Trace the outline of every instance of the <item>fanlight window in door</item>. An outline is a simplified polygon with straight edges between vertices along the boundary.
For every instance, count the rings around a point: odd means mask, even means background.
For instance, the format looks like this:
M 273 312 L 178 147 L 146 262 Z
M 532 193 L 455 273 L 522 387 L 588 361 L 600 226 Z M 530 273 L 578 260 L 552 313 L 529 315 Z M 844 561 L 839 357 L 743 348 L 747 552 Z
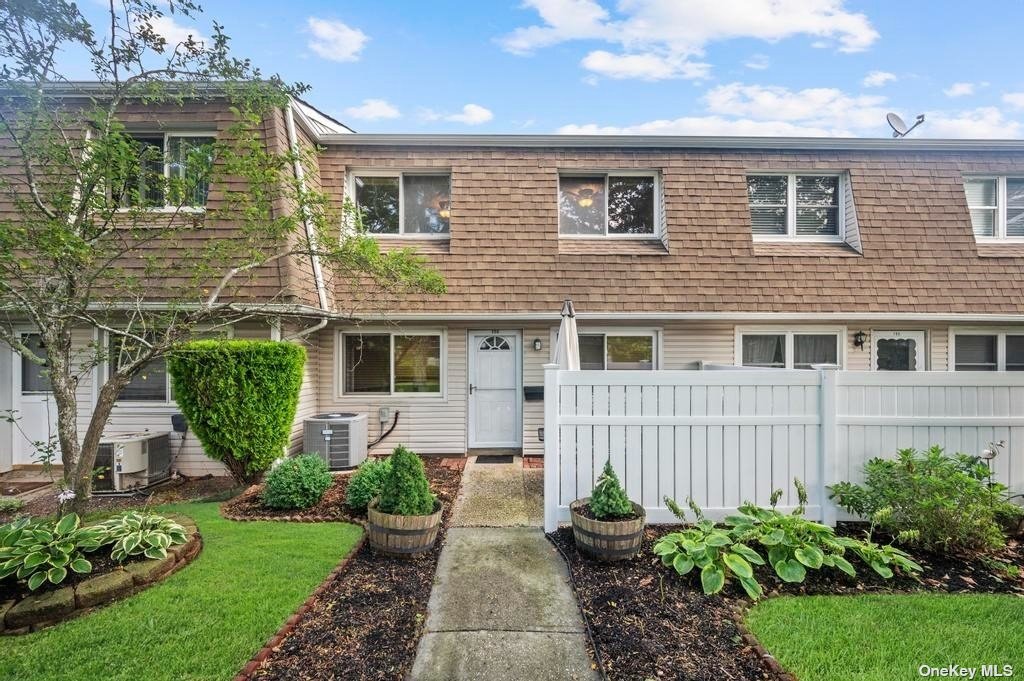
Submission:
M 499 336 L 490 336 L 483 339 L 480 344 L 479 349 L 482 351 L 490 351 L 494 350 L 501 351 L 507 351 L 511 349 L 511 346 L 506 338 Z

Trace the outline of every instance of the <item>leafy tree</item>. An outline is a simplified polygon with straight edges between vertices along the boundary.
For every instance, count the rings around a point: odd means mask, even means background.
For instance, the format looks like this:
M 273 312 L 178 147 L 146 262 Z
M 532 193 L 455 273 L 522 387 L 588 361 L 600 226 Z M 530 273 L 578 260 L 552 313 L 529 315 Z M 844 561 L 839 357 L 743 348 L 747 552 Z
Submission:
M 70 510 L 81 511 L 88 501 L 99 440 L 119 394 L 132 379 L 200 329 L 211 336 L 243 320 L 289 320 L 295 327 L 317 328 L 317 319 L 339 315 L 324 287 L 318 287 L 319 306 L 301 304 L 294 280 L 315 281 L 310 268 L 330 284 L 349 282 L 356 298 L 347 305 L 386 305 L 406 292 L 443 293 L 444 281 L 409 249 L 382 253 L 347 210 L 337 215 L 323 194 L 306 186 L 296 168 L 314 167 L 315 148 L 270 139 L 265 131 L 285 117 L 304 84 L 288 85 L 276 76 L 266 77 L 247 60 L 232 56 L 228 34 L 215 21 L 208 38 L 193 36 L 174 44 L 159 32 L 167 14 L 193 22 L 202 12 L 194 1 L 125 0 L 107 5 L 106 16 L 93 24 L 70 0 L 0 0 L 0 269 L 0 340 L 46 371 L 57 413 L 57 439 Z M 154 109 L 202 121 L 204 111 L 231 112 L 214 139 L 180 138 L 165 148 L 131 128 L 154 120 Z M 77 425 L 79 383 L 101 363 L 110 365 L 95 392 L 96 402 L 81 438 Z M 90 68 L 95 81 L 85 86 L 61 67 L 66 63 Z M 16 328 L 27 321 L 37 329 L 42 344 L 28 344 Z M 72 336 L 100 338 L 85 349 Z M 191 210 L 208 195 L 206 210 Z

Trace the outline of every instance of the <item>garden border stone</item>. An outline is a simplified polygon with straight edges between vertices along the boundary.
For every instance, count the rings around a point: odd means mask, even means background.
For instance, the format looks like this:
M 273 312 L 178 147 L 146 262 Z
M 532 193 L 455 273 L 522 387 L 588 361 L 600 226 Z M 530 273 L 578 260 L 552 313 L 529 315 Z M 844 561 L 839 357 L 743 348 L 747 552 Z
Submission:
M 367 535 L 365 531 L 348 554 L 327 576 L 324 580 L 307 598 L 273 635 L 269 638 L 262 648 L 256 652 L 235 677 L 233 681 L 249 681 L 253 680 L 253 675 L 270 655 L 303 619 L 318 597 L 327 589 L 330 584 L 341 576 L 354 556 L 358 554 L 367 540 Z
M 190 563 L 202 550 L 202 537 L 194 521 L 184 516 L 169 516 L 185 528 L 189 537 L 187 543 L 170 547 L 166 558 L 132 563 L 107 573 L 87 578 L 75 585 L 39 594 L 32 594 L 18 601 L 5 601 L 0 604 L 0 635 L 18 635 L 35 631 L 87 613 L 98 607 L 147 589 Z

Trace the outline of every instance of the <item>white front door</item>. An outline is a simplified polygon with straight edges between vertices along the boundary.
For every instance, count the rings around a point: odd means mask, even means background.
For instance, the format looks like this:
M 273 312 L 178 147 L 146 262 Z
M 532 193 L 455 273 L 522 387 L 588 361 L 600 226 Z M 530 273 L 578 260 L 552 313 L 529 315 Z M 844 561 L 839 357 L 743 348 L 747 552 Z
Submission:
M 13 463 L 17 465 L 40 463 L 39 457 L 41 448 L 52 441 L 56 443 L 56 406 L 53 401 L 49 380 L 43 367 L 27 359 L 17 352 L 12 352 L 13 364 L 14 393 L 16 422 L 13 429 L 14 445 Z M 38 334 L 22 333 L 22 342 L 38 356 L 46 358 L 46 351 Z
M 926 343 L 924 331 L 872 330 L 872 371 L 926 371 L 926 360 L 925 351 Z
M 469 447 L 474 448 L 505 447 L 521 447 L 521 423 L 522 400 L 521 389 L 521 337 L 519 332 L 470 332 L 468 340 L 469 346 Z

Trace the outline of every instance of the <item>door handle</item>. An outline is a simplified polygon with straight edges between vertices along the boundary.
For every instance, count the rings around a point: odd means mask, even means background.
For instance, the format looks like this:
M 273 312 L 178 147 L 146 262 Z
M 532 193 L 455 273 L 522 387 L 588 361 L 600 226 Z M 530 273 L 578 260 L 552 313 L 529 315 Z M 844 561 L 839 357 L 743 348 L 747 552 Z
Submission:
M 476 387 L 472 384 L 470 384 L 469 387 L 469 393 L 472 395 Z

